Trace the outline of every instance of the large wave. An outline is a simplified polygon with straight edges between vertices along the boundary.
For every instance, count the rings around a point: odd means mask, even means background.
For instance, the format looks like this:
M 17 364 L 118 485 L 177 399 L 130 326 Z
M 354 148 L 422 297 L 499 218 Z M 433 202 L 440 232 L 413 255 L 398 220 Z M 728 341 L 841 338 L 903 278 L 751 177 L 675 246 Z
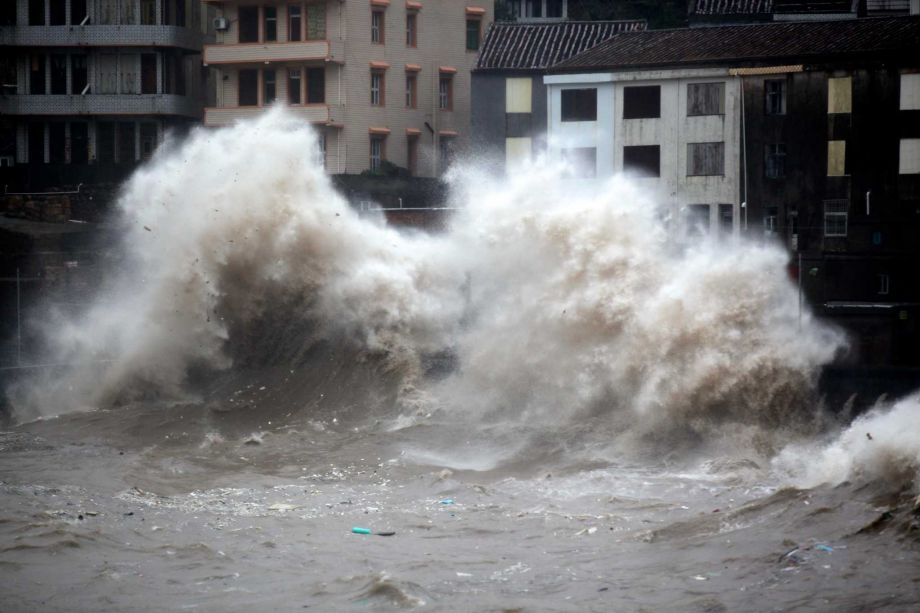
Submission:
M 503 419 L 548 427 L 583 421 L 645 432 L 675 426 L 695 428 L 730 423 L 775 427 L 811 414 L 817 372 L 845 345 L 843 335 L 800 312 L 797 291 L 784 272 L 788 257 L 781 248 L 738 240 L 679 242 L 667 212 L 637 185 L 619 177 L 587 187 L 563 179 L 563 169 L 538 161 L 499 179 L 469 166 L 451 174 L 452 203 L 458 210 L 445 233 L 397 232 L 378 217 L 361 216 L 336 192 L 313 154 L 318 144 L 312 130 L 279 107 L 253 121 L 218 130 L 197 130 L 181 144 L 168 144 L 125 185 L 118 206 L 124 240 L 122 269 L 87 312 L 47 327 L 55 362 L 87 363 L 51 380 L 25 382 L 12 393 L 20 418 L 99 406 L 143 393 L 178 397 L 191 389 L 189 373 L 273 365 L 302 373 L 322 368 L 311 346 L 348 346 L 352 361 L 375 361 L 398 388 L 397 412 L 408 406 L 446 407 L 485 420 Z M 434 383 L 424 377 L 423 359 L 440 351 L 454 354 L 457 367 L 447 379 Z

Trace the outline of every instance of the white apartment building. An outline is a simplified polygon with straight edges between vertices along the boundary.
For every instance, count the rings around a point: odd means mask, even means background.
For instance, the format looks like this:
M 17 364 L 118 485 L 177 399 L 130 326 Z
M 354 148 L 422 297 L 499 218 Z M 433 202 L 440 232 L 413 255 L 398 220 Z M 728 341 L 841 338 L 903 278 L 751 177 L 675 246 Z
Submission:
M 475 64 L 485 28 L 493 18 L 493 2 L 484 0 L 283 0 L 207 0 L 218 8 L 216 44 L 204 47 L 204 64 L 217 71 L 217 104 L 205 110 L 205 125 L 220 126 L 261 112 L 267 107 L 280 102 L 321 130 L 326 169 L 332 174 L 354 174 L 385 169 L 387 162 L 406 169 L 414 176 L 437 176 L 468 143 L 470 123 L 470 70 Z
M 576 176 L 603 178 L 624 172 L 655 193 L 659 202 L 668 207 L 679 232 L 737 233 L 739 226 L 742 199 L 740 170 L 741 134 L 740 81 L 729 75 L 727 68 L 682 68 L 547 75 L 543 80 L 547 86 L 548 144 L 550 157 L 571 163 Z

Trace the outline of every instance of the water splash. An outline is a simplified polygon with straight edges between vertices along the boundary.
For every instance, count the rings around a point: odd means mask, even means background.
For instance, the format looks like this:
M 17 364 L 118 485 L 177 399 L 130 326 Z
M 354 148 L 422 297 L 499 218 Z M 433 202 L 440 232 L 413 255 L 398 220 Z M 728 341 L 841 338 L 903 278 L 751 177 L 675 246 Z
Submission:
M 774 427 L 809 411 L 816 373 L 843 345 L 842 335 L 799 313 L 797 292 L 785 275 L 786 254 L 778 247 L 733 241 L 678 245 L 653 199 L 634 184 L 619 178 L 585 188 L 562 179 L 562 170 L 540 161 L 501 180 L 468 167 L 452 173 L 453 201 L 460 209 L 445 234 L 400 233 L 379 219 L 359 216 L 337 192 L 309 153 L 318 145 L 311 129 L 278 108 L 253 121 L 217 131 L 198 130 L 183 144 L 167 146 L 126 184 L 119 202 L 125 257 L 123 272 L 83 317 L 60 321 L 49 331 L 57 361 L 81 362 L 96 356 L 114 360 L 102 373 L 79 368 L 54 381 L 32 382 L 13 394 L 21 415 L 57 413 L 150 392 L 175 396 L 187 392 L 189 371 L 231 369 L 245 363 L 306 371 L 320 367 L 309 361 L 281 362 L 278 347 L 292 345 L 282 355 L 303 357 L 315 339 L 335 339 L 352 348 L 354 362 L 379 358 L 402 387 L 402 403 L 448 408 L 454 413 L 548 429 L 580 423 L 648 433 L 676 425 L 697 430 L 728 422 Z M 458 371 L 436 386 L 421 377 L 423 356 L 446 349 L 458 356 Z

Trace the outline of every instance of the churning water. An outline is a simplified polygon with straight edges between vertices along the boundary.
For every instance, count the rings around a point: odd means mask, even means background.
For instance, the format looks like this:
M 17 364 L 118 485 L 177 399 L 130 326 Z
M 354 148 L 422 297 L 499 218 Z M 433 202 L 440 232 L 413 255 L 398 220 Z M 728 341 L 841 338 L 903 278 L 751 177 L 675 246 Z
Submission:
M 58 317 L 47 336 L 55 361 L 82 365 L 9 388 L 19 425 L 0 437 L 0 607 L 4 610 L 293 610 L 657 610 L 914 609 L 920 601 L 919 540 L 920 396 L 880 406 L 850 424 L 821 407 L 814 390 L 818 371 L 846 346 L 843 335 L 801 312 L 779 248 L 742 242 L 676 244 L 665 213 L 644 191 L 621 179 L 586 188 L 562 180 L 559 169 L 538 163 L 499 179 L 469 167 L 451 177 L 454 215 L 444 234 L 405 233 L 354 211 L 310 160 L 317 144 L 310 130 L 279 108 L 255 121 L 168 145 L 126 184 L 119 204 L 123 259 L 95 303 L 77 317 Z M 352 534 L 358 526 L 391 536 Z

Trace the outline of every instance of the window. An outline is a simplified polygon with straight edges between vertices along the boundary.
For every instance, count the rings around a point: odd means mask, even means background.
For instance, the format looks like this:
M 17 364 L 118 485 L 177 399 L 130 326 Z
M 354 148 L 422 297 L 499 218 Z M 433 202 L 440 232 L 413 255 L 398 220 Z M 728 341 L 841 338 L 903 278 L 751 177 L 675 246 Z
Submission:
M 724 82 L 716 82 L 714 83 L 690 83 L 687 87 L 687 116 L 724 115 Z
M 49 25 L 55 26 L 56 25 L 66 25 L 66 4 L 65 0 L 49 0 Z
M 719 224 L 719 229 L 722 234 L 729 235 L 733 233 L 734 224 L 733 219 L 734 208 L 732 204 L 718 204 Z
M 479 49 L 480 43 L 481 21 L 480 19 L 466 19 L 466 49 L 469 51 L 475 51 Z
M 520 163 L 525 162 L 531 158 L 532 152 L 532 139 L 528 137 L 513 137 L 505 139 L 506 167 L 511 167 Z
M 585 89 L 565 89 L 561 91 L 561 122 L 589 121 L 596 121 L 597 115 L 597 88 L 587 88 Z
M 440 169 L 442 173 L 447 171 L 452 164 L 455 150 L 454 138 L 440 134 L 439 143 L 439 149 Z
M 506 113 L 532 113 L 532 80 L 529 76 L 523 78 L 506 78 L 505 84 L 506 86 Z
M 115 124 L 112 122 L 97 122 L 96 127 L 96 158 L 99 162 L 106 163 L 114 163 L 116 159 L 115 156 Z
M 28 125 L 28 147 L 29 163 L 34 164 L 45 163 L 45 155 L 44 124 L 39 122 L 30 122 Z
M 67 56 L 60 54 L 54 54 L 50 56 L 51 60 L 51 94 L 62 95 L 67 93 Z
M 824 200 L 824 237 L 843 237 L 847 236 L 848 207 L 849 203 L 846 199 Z
M 899 108 L 902 110 L 920 110 L 920 73 L 912 74 L 900 74 L 900 99 Z
M 157 125 L 154 123 L 140 123 L 140 130 L 141 159 L 146 161 L 152 157 L 157 145 Z
M 371 18 L 371 42 L 375 44 L 385 44 L 385 19 L 384 12 L 379 10 L 373 10 Z
M 156 0 L 141 0 L 140 7 L 140 21 L 141 25 L 156 25 Z
M 88 161 L 88 124 L 84 122 L 74 122 L 70 124 L 70 163 L 75 164 L 86 164 Z
M 44 55 L 32 55 L 30 58 L 30 66 L 29 85 L 30 85 L 29 94 L 46 94 L 46 75 L 45 66 L 46 60 Z
M 591 147 L 589 148 L 570 148 L 561 150 L 562 161 L 570 167 L 570 176 L 581 178 L 592 178 L 596 176 L 596 148 Z
M 45 4 L 44 0 L 29 0 L 28 11 L 28 24 L 31 26 L 45 26 Z
M 624 146 L 623 151 L 623 168 L 624 172 L 640 177 L 660 177 L 660 147 L 657 145 L 646 145 L 644 146 Z
M 243 69 L 239 71 L 239 83 L 238 106 L 254 106 L 258 105 L 258 69 Z
M 301 7 L 297 5 L 288 5 L 288 41 L 300 41 L 302 36 L 302 16 Z
M 88 83 L 87 55 L 70 55 L 71 67 L 71 94 L 78 95 L 82 94 L 87 87 Z
M 299 105 L 301 102 L 301 90 L 302 82 L 300 69 L 288 69 L 288 100 L 290 105 Z
M 660 86 L 631 86 L 623 88 L 623 119 L 660 118 Z
M 17 3 L 11 2 L 0 2 L 0 26 L 15 26 L 17 21 Z
M 546 17 L 551 18 L 560 18 L 564 16 L 563 13 L 564 0 L 546 0 Z
M 312 3 L 307 5 L 307 40 L 321 40 L 326 38 L 326 3 Z
M 888 274 L 878 274 L 879 287 L 878 294 L 881 295 L 888 295 L 890 288 L 890 278 Z
M 318 134 L 317 150 L 316 151 L 317 163 L 321 165 L 325 168 L 326 166 L 327 140 L 327 136 L 324 130 Z
M 271 6 L 263 6 L 264 24 L 264 40 L 267 42 L 273 42 L 277 41 L 277 7 Z
M 49 162 L 53 164 L 61 164 L 65 162 L 66 128 L 64 122 L 52 122 L 48 124 L 49 129 L 48 134 L 49 139 L 48 144 Z
M 275 102 L 276 98 L 276 71 L 273 69 L 265 69 L 263 72 L 263 105 L 269 105 Z
M 828 113 L 850 113 L 852 105 L 852 81 L 851 77 L 843 77 L 839 78 L 828 78 Z
M 846 145 L 846 141 L 842 140 L 828 141 L 828 149 L 827 176 L 844 176 L 847 174 Z
M 720 142 L 713 143 L 692 143 L 688 144 L 688 176 L 718 176 L 724 174 L 724 143 Z
M 413 12 L 408 12 L 406 18 L 406 45 L 410 47 L 417 47 L 417 14 Z
M 766 80 L 764 83 L 765 107 L 765 114 L 770 115 L 786 115 L 786 80 Z
M 370 137 L 370 171 L 379 171 L 381 167 L 382 163 L 385 159 L 385 144 L 383 136 L 375 135 Z
M 370 77 L 370 103 L 374 106 L 384 106 L 385 102 L 385 81 L 383 71 L 372 71 Z
M 439 81 L 439 109 L 444 110 L 452 110 L 453 96 L 453 79 L 452 75 L 445 75 L 441 74 Z
M 406 99 L 405 103 L 407 108 L 416 108 L 417 104 L 417 77 L 415 73 L 406 73 Z
M 908 174 L 920 174 L 920 139 L 915 138 L 911 139 L 901 139 L 899 145 L 899 174 L 905 175 Z
M 88 16 L 87 5 L 87 0 L 71 0 L 71 25 L 82 25 Z
M 132 122 L 119 122 L 117 125 L 118 129 L 117 142 L 117 149 L 118 161 L 121 163 L 132 163 L 137 160 L 136 143 L 136 137 L 135 124 Z
M 778 207 L 767 207 L 763 221 L 764 225 L 764 234 L 767 236 L 775 235 L 778 231 Z
M 320 104 L 325 103 L 325 68 L 310 68 L 306 70 L 307 84 L 307 104 Z
M 765 176 L 768 178 L 783 178 L 785 174 L 786 145 L 782 143 L 768 144 L 765 147 Z
M 686 213 L 687 236 L 704 236 L 709 234 L 710 226 L 710 204 L 692 204 L 687 206 Z
M 417 176 L 418 156 L 418 144 L 419 140 L 418 136 L 411 135 L 407 137 L 407 166 L 410 176 Z
M 155 54 L 141 54 L 141 94 L 157 94 L 157 59 Z
M 254 43 L 259 42 L 259 29 L 258 18 L 259 10 L 257 6 L 240 6 L 238 15 L 239 43 Z

